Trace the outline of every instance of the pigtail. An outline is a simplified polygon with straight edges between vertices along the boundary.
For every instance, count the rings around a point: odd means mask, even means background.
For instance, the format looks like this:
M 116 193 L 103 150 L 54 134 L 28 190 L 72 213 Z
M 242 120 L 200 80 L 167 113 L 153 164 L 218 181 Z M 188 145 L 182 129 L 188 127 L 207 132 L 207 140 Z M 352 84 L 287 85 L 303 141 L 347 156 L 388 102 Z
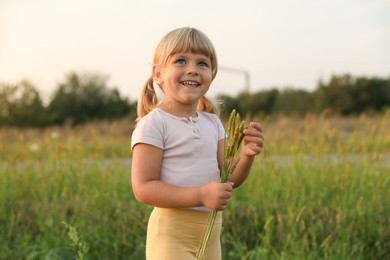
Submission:
M 202 111 L 214 114 L 219 115 L 219 111 L 218 107 L 213 104 L 209 99 L 204 96 L 199 100 L 199 102 L 197 108 L 200 111 Z
M 151 75 L 146 82 L 142 90 L 138 100 L 137 109 L 137 116 L 136 122 L 137 122 L 143 117 L 153 110 L 158 104 L 158 98 L 153 85 L 153 78 Z

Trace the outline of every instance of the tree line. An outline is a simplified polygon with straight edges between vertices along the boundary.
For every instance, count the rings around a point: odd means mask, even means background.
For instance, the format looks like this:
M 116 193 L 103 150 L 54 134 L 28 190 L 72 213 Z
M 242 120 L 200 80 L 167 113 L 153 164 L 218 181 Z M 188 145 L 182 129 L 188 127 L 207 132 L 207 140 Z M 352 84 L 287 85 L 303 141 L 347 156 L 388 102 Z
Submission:
M 96 73 L 82 73 L 71 72 L 65 75 L 64 81 L 59 83 L 48 103 L 44 103 L 38 90 L 31 82 L 24 80 L 16 84 L 0 83 L 0 127 L 10 126 L 21 127 L 42 127 L 67 124 L 76 125 L 92 120 L 111 120 L 126 117 L 135 118 L 136 108 L 136 102 L 122 96 L 116 88 L 109 87 L 107 83 L 107 77 Z M 251 93 L 243 92 L 234 97 L 223 95 L 217 97 L 221 110 L 222 116 L 228 115 L 233 108 L 239 111 L 243 116 L 247 114 L 264 116 L 273 115 L 302 116 L 308 113 L 319 114 L 326 110 L 344 116 L 357 115 L 363 113 L 381 113 L 390 108 L 390 78 L 366 77 L 354 77 L 348 74 L 333 75 L 327 83 L 320 81 L 314 91 L 299 89 L 288 88 L 281 90 L 274 88 Z
M 47 104 L 45 105 L 40 94 L 37 89 L 31 82 L 24 80 L 16 84 L 12 84 L 0 83 L 0 126 L 33 127 L 44 127 L 52 125 L 61 125 L 65 124 L 76 125 L 92 120 L 112 120 L 130 115 L 135 112 L 135 104 L 128 100 L 128 98 L 122 97 L 117 89 L 108 86 L 107 81 L 107 77 L 97 73 L 83 73 L 70 72 L 65 77 L 64 81 L 59 83 L 53 95 Z
M 354 77 L 349 74 L 333 75 L 327 83 L 319 81 L 315 90 L 311 91 L 300 89 L 287 88 L 282 90 L 275 88 L 264 90 L 254 93 L 248 93 L 242 92 L 236 97 L 225 96 L 223 95 L 218 97 L 222 106 L 222 111 L 225 115 L 234 108 L 244 115 L 248 114 L 266 116 L 272 115 L 303 116 L 309 113 L 316 114 L 320 114 L 326 111 L 331 114 L 343 116 L 349 116 L 358 115 L 363 113 L 372 114 L 384 113 L 388 109 L 390 109 L 390 78 L 366 77 Z

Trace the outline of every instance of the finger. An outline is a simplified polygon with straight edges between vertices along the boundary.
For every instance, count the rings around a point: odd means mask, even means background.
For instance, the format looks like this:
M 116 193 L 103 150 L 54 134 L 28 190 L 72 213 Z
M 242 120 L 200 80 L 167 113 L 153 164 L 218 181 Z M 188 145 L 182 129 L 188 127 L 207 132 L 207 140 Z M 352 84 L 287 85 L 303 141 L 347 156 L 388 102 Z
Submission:
M 224 209 L 228 204 L 228 201 L 226 200 L 222 201 L 221 200 L 220 207 L 220 208 Z
M 228 181 L 229 182 L 224 183 L 223 190 L 225 192 L 231 192 L 233 189 L 233 183 Z
M 262 127 L 259 125 L 255 127 L 249 127 L 245 129 L 244 129 L 243 133 L 246 135 L 249 135 L 258 136 L 262 135 Z
M 263 131 L 261 124 L 260 124 L 256 122 L 250 122 L 249 125 L 248 129 L 249 128 L 253 128 L 261 132 Z
M 250 145 L 249 148 L 254 152 L 257 154 L 259 154 L 261 152 L 262 148 L 262 147 L 257 146 L 253 145 Z
M 246 136 L 244 138 L 244 142 L 248 144 L 252 144 L 256 145 L 260 147 L 263 147 L 264 143 L 264 139 L 260 137 L 256 137 Z

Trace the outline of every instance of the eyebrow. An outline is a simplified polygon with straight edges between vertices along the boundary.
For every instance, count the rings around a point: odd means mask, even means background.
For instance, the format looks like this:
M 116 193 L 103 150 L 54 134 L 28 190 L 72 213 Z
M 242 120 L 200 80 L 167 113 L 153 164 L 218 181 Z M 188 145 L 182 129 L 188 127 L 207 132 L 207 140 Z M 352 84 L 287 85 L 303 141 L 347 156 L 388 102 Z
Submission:
M 205 55 L 203 54 L 195 54 L 201 56 L 196 58 L 198 59 L 196 60 L 208 63 L 212 64 L 211 63 L 211 59 Z M 185 53 L 177 53 L 172 55 L 172 58 L 178 59 L 179 58 L 188 58 L 189 55 Z

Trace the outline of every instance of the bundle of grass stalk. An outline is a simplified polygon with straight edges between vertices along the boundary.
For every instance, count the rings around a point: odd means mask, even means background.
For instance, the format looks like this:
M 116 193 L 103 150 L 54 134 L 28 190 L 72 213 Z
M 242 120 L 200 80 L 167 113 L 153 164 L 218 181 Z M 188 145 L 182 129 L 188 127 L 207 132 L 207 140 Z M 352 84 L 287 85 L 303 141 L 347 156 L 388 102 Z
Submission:
M 225 135 L 224 148 L 224 159 L 221 173 L 220 182 L 225 183 L 233 172 L 236 167 L 239 160 L 237 156 L 240 145 L 243 138 L 243 131 L 245 127 L 245 122 L 241 120 L 239 113 L 233 110 L 230 115 L 228 122 L 227 130 Z M 210 213 L 210 216 L 201 240 L 198 249 L 196 256 L 196 260 L 202 260 L 206 250 L 207 246 L 214 224 L 218 210 L 215 210 Z

